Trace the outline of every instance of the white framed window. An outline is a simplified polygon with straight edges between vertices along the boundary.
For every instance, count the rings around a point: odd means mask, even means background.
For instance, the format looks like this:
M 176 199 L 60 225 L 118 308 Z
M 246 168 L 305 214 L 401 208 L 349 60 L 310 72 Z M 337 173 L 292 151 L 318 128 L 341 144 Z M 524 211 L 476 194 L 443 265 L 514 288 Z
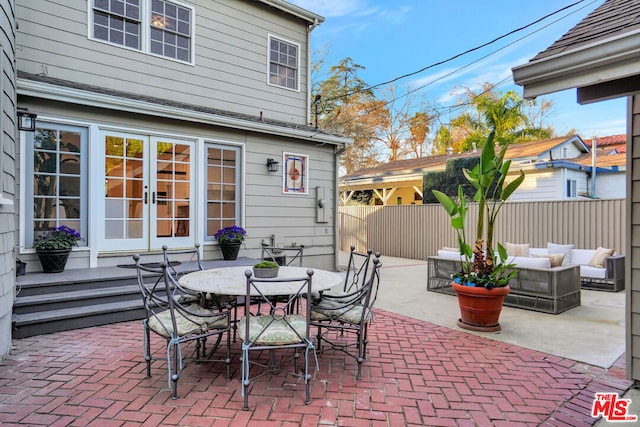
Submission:
M 193 63 L 193 34 L 194 12 L 193 8 L 174 1 L 162 0 L 92 0 L 92 5 L 89 25 L 91 33 L 90 37 L 94 39 L 159 56 L 184 62 Z
M 206 233 L 204 239 L 208 241 L 214 241 L 216 232 L 220 229 L 228 226 L 241 225 L 241 202 L 242 198 L 241 191 L 241 148 L 219 144 L 206 143 L 206 172 L 207 176 L 205 189 L 206 211 Z
M 572 179 L 567 179 L 566 184 L 567 185 L 566 190 L 567 194 L 567 198 L 576 198 L 577 196 L 577 184 L 576 180 Z
M 269 45 L 269 59 L 268 84 L 298 91 L 299 73 L 299 45 L 274 36 L 270 35 L 268 39 Z

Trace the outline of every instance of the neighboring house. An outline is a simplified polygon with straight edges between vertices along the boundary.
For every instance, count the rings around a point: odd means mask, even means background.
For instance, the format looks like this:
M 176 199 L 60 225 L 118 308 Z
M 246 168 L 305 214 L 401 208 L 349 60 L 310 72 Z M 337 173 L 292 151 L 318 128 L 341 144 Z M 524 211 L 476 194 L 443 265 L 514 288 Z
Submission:
M 524 183 L 512 196 L 511 200 L 566 200 L 583 197 L 591 198 L 593 194 L 600 198 L 624 198 L 626 164 L 622 155 L 611 156 L 609 151 L 598 152 L 596 158 L 596 187 L 594 192 L 593 181 L 593 160 L 590 148 L 578 135 L 510 145 L 505 157 L 512 160 L 512 175 L 523 169 L 526 175 Z M 341 203 L 346 204 L 356 191 L 372 190 L 374 194 L 374 204 L 389 205 L 422 204 L 423 176 L 426 172 L 444 171 L 447 161 L 462 157 L 478 157 L 480 152 L 465 152 L 467 153 L 441 155 L 415 159 L 400 160 L 369 168 L 341 177 L 339 187 Z M 618 150 L 625 145 L 616 144 Z
M 11 348 L 12 309 L 15 296 L 16 282 L 16 258 L 14 249 L 16 244 L 17 232 L 16 214 L 17 204 L 17 188 L 16 181 L 18 172 L 16 158 L 17 147 L 16 140 L 16 112 L 15 51 L 15 30 L 16 24 L 14 12 L 15 8 L 13 0 L 0 0 L 0 154 L 0 243 L 0 310 L 0 364 Z
M 41 269 L 31 245 L 41 231 L 62 224 L 78 229 L 83 237 L 80 247 L 72 252 L 67 268 L 88 268 L 130 263 L 132 253 L 158 253 L 163 245 L 175 248 L 203 244 L 205 260 L 221 258 L 214 235 L 219 228 L 235 224 L 245 227 L 249 235 L 240 256 L 260 257 L 260 244 L 275 235 L 275 245 L 305 244 L 305 260 L 310 266 L 333 268 L 336 264 L 335 223 L 337 154 L 350 140 L 318 131 L 310 126 L 309 73 L 311 32 L 324 18 L 281 0 L 122 0 L 70 0 L 62 2 L 39 0 L 17 0 L 17 106 L 37 115 L 36 131 L 19 133 L 19 179 L 18 254 L 27 264 L 27 272 Z
M 628 126 L 627 141 L 629 170 L 627 176 L 626 192 L 628 217 L 625 225 L 627 236 L 627 246 L 623 251 L 627 256 L 625 274 L 631 286 L 627 286 L 626 346 L 627 376 L 638 385 L 640 380 L 640 289 L 637 285 L 640 272 L 640 230 L 638 226 L 640 215 L 640 193 L 636 190 L 640 184 L 640 64 L 638 58 L 640 43 L 640 2 L 631 0 L 607 0 L 562 37 L 527 63 L 513 68 L 514 81 L 524 87 L 524 96 L 529 99 L 553 92 L 576 88 L 578 103 L 585 104 L 618 97 L 628 97 Z

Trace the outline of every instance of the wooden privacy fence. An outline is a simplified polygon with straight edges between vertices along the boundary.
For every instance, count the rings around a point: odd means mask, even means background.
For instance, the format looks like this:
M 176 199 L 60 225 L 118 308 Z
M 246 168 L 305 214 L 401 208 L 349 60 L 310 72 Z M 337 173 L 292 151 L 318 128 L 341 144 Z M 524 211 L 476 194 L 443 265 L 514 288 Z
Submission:
M 504 204 L 496 225 L 495 237 L 497 242 L 528 243 L 533 247 L 546 247 L 547 242 L 562 244 L 574 244 L 576 248 L 595 248 L 601 246 L 614 249 L 623 255 L 625 251 L 625 225 L 626 203 L 624 199 L 610 200 L 545 201 L 511 202 Z M 423 205 L 381 206 L 339 206 L 339 234 L 340 250 L 348 251 L 353 244 L 360 252 L 370 248 L 388 256 L 423 260 L 444 246 L 457 246 L 456 236 L 450 225 L 450 218 L 439 204 Z M 475 238 L 475 219 L 477 215 L 477 204 L 470 204 L 467 220 L 467 239 L 472 243 Z

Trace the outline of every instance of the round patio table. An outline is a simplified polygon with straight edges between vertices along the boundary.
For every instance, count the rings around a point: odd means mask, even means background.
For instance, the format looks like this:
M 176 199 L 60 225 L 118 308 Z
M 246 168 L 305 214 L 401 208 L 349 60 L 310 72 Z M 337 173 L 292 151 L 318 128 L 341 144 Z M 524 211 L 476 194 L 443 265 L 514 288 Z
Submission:
M 228 295 L 241 296 L 246 294 L 247 278 L 244 273 L 248 270 L 252 270 L 252 266 L 233 266 L 196 271 L 182 276 L 179 280 L 179 284 L 188 289 L 200 292 L 221 295 Z M 320 269 L 311 269 L 314 273 L 312 277 L 312 291 L 317 292 L 324 291 L 342 283 L 344 279 L 344 274 Z M 275 281 L 268 286 L 262 286 L 261 289 L 264 295 L 289 295 L 298 292 L 299 285 L 288 282 L 281 282 Z M 290 278 L 297 279 L 306 277 L 308 268 L 302 267 L 280 266 L 277 279 Z M 260 279 L 268 281 L 270 279 Z

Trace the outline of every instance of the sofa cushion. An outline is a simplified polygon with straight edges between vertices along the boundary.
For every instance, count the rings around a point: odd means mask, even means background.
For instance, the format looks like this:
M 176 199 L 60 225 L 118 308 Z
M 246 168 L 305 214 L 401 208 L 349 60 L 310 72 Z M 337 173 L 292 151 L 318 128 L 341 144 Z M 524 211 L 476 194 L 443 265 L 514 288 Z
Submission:
M 573 264 L 584 265 L 588 265 L 595 252 L 595 249 L 573 249 L 571 257 Z
M 442 250 L 446 251 L 455 252 L 459 252 L 459 249 L 455 247 L 448 247 L 444 246 L 443 245 Z
M 442 250 L 438 250 L 438 256 L 446 259 L 459 261 L 461 260 L 461 256 L 460 252 L 456 251 L 450 251 L 444 250 L 440 249 Z
M 530 247 L 529 250 L 529 256 L 538 255 L 544 255 L 549 254 L 549 252 L 547 248 L 534 248 Z
M 586 277 L 600 279 L 605 279 L 607 273 L 605 268 L 600 268 L 587 265 L 580 265 L 580 277 Z
M 563 265 L 563 262 L 565 255 L 561 253 L 559 254 L 552 254 L 548 253 L 550 254 L 532 254 L 531 256 L 534 258 L 548 258 L 550 261 L 550 266 L 553 267 L 558 267 Z
M 601 247 L 598 247 L 590 260 L 588 264 L 589 266 L 601 268 L 605 268 L 605 260 L 607 257 L 611 256 L 615 253 L 615 249 L 609 249 Z
M 572 260 L 572 251 L 575 245 L 571 244 L 563 245 L 548 242 L 547 247 L 549 253 L 557 254 L 561 253 L 565 255 L 563 261 L 563 265 L 574 263 L 575 264 L 576 262 Z
M 525 256 L 523 257 L 529 256 L 529 244 L 516 244 L 508 242 L 504 242 L 504 246 L 509 256 Z
M 550 260 L 547 258 L 520 257 L 519 257 L 509 257 L 507 260 L 508 263 L 512 263 L 516 265 L 516 268 L 538 268 L 536 269 L 550 268 L 551 266 Z

